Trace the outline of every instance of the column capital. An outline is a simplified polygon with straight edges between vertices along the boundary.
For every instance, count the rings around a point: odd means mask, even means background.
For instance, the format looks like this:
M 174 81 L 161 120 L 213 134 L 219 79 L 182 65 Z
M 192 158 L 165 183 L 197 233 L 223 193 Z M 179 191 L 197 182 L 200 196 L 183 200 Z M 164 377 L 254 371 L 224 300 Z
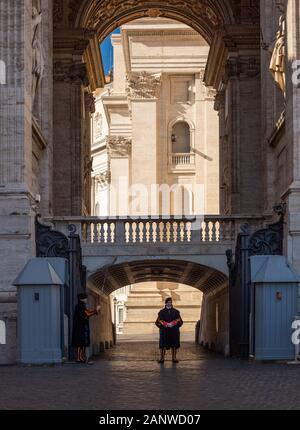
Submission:
M 260 58 L 257 56 L 232 56 L 227 60 L 225 68 L 225 75 L 223 78 L 224 81 L 233 78 L 248 77 L 246 78 L 256 77 L 260 72 Z
M 129 156 L 131 152 L 132 142 L 132 140 L 123 136 L 108 136 L 107 141 L 107 147 L 110 158 L 124 158 Z
M 133 74 L 129 80 L 128 78 L 128 85 L 127 90 L 128 96 L 132 99 L 153 99 L 158 97 L 161 84 L 161 75 L 156 75 L 150 74 L 146 71 L 142 71 L 139 75 Z
M 64 82 L 77 83 L 82 85 L 86 87 L 89 86 L 89 82 L 86 65 L 86 63 L 74 62 L 67 60 L 60 60 L 54 62 L 53 75 L 55 81 L 60 81 Z

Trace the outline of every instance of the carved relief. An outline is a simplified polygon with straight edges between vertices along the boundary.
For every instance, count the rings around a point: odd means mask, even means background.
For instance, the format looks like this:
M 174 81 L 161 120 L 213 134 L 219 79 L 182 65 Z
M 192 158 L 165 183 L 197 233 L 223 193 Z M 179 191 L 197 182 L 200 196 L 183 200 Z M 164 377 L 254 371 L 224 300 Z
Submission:
M 208 100 L 215 100 L 217 93 L 217 91 L 213 88 L 209 87 L 205 87 L 205 99 Z
M 221 91 L 216 94 L 214 108 L 217 111 L 219 111 L 225 108 L 225 91 Z
M 153 1 L 149 0 L 140 1 L 130 0 L 104 0 L 96 4 L 94 8 L 91 9 L 85 24 L 88 28 L 93 28 L 98 27 L 104 22 L 116 17 L 124 12 L 134 8 L 135 13 L 139 14 L 139 11 L 135 11 L 138 7 L 147 9 L 143 13 L 144 15 L 154 17 L 166 15 L 168 10 L 174 12 L 174 9 L 180 10 L 183 14 L 185 12 L 189 15 L 199 16 L 199 17 L 210 22 L 211 26 L 215 27 L 220 24 L 220 19 L 207 0 L 176 0 L 172 2 L 166 1 L 159 1 L 159 8 L 152 7 L 147 8 L 148 3 L 152 6 Z M 70 17 L 74 20 L 75 16 L 75 12 L 73 3 L 69 6 L 72 10 Z
M 32 96 L 34 101 L 37 91 L 38 87 L 43 77 L 45 66 L 45 53 L 43 45 L 42 34 L 42 16 L 40 0 L 33 5 L 32 12 L 32 77 L 33 75 L 32 84 Z
M 146 13 L 147 16 L 152 18 L 156 18 L 160 16 L 161 14 L 161 13 L 160 9 L 154 8 L 150 8 Z
M 128 96 L 134 99 L 140 98 L 145 99 L 149 99 L 157 97 L 161 82 L 161 76 L 152 75 L 143 70 L 138 76 L 134 76 L 128 80 L 128 86 L 127 90 Z
M 111 179 L 111 174 L 109 170 L 104 171 L 94 176 L 94 179 L 101 187 L 106 186 L 110 183 Z
M 255 23 L 259 22 L 260 16 L 260 4 L 259 0 L 234 0 L 233 11 L 236 23 Z
M 86 110 L 90 113 L 95 113 L 95 99 L 93 95 L 93 94 L 87 92 L 86 91 L 84 96 L 85 98 L 85 104 Z
M 66 63 L 58 61 L 54 63 L 54 67 L 53 72 L 54 80 L 58 81 L 78 83 L 86 87 L 90 84 L 89 83 L 86 66 L 84 63 Z
M 91 172 L 93 172 L 93 158 L 88 155 L 85 156 L 84 165 L 84 177 L 87 178 L 90 176 Z
M 102 135 L 103 120 L 102 116 L 99 112 L 95 115 L 94 122 L 94 138 L 97 139 L 101 137 Z
M 226 74 L 227 78 L 231 78 L 243 76 L 250 77 L 256 77 L 260 72 L 260 62 L 258 58 L 251 57 L 245 58 L 237 57 L 239 58 L 230 58 L 226 65 Z
M 63 21 L 63 4 L 62 0 L 54 0 L 53 7 L 53 17 L 54 27 L 55 27 L 60 23 Z
M 131 152 L 131 147 L 132 143 L 131 139 L 126 138 L 122 136 L 109 136 L 107 139 L 107 149 L 110 157 L 127 157 Z

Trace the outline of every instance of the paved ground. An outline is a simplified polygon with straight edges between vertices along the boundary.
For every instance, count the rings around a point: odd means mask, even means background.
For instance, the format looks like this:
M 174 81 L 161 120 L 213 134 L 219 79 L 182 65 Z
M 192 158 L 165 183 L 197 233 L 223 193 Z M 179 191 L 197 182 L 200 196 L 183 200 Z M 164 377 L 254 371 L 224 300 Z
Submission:
M 180 363 L 174 366 L 169 360 L 163 366 L 156 363 L 158 356 L 156 343 L 134 343 L 126 342 L 107 352 L 92 366 L 71 364 L 55 367 L 0 367 L 0 409 L 95 409 L 99 410 L 116 409 L 169 409 L 173 410 L 210 409 L 300 409 L 300 366 L 281 364 L 258 364 L 239 360 L 227 359 L 208 353 L 191 343 L 184 343 L 179 355 Z

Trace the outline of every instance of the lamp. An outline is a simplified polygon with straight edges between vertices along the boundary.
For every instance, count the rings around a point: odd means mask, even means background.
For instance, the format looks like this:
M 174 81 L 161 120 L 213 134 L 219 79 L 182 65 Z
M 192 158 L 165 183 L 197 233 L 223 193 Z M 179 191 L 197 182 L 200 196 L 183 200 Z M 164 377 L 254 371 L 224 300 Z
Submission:
M 172 143 L 174 143 L 176 140 L 176 135 L 173 133 L 171 136 Z
M 117 305 L 118 301 L 116 297 L 115 296 L 113 300 L 114 304 L 114 319 L 115 329 L 117 325 Z

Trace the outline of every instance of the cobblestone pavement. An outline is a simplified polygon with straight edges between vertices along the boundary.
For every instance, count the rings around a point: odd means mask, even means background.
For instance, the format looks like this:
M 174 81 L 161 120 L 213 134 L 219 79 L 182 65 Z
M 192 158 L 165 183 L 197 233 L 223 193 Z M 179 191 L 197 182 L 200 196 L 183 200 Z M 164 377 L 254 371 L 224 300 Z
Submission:
M 156 361 L 158 354 L 156 343 L 135 343 L 125 342 L 107 352 L 91 366 L 72 363 L 54 367 L 0 367 L 0 409 L 95 409 L 99 410 L 120 409 L 168 409 L 172 410 L 231 409 L 300 409 L 300 366 L 283 364 L 265 364 L 224 358 L 207 352 L 191 343 L 184 343 L 179 354 L 180 364 L 172 365 L 169 354 L 165 365 L 159 365 Z

